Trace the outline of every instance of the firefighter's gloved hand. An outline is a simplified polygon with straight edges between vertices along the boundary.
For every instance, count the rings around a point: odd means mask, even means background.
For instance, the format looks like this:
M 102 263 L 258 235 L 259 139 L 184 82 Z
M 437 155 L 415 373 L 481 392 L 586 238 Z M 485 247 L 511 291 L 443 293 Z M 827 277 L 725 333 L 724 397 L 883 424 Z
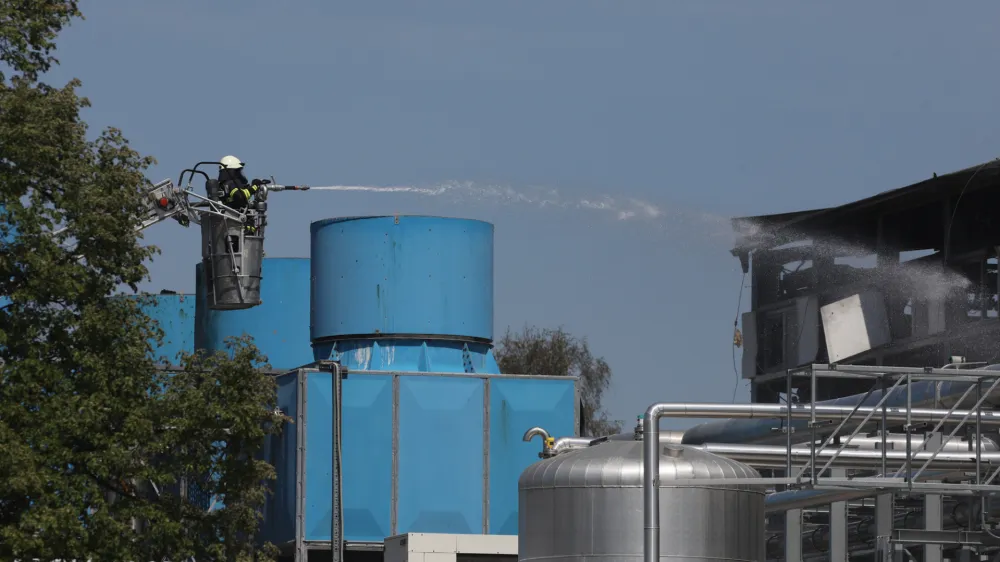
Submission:
M 256 178 L 251 181 L 251 185 L 258 188 L 266 184 L 266 182 L 262 180 Z

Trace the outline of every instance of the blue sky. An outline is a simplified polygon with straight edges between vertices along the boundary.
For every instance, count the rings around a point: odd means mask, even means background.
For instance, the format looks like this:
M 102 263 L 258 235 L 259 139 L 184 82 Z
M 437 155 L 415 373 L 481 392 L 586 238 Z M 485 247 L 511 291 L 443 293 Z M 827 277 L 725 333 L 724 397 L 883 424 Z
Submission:
M 496 224 L 496 331 L 528 324 L 564 328 L 587 339 L 616 372 L 605 403 L 613 417 L 630 421 L 653 401 L 730 401 L 735 381 L 731 355 L 732 327 L 741 277 L 738 261 L 730 256 L 727 217 L 816 207 L 842 203 L 1000 156 L 996 30 L 1000 4 L 986 2 L 934 3 L 927 1 L 870 3 L 594 1 L 404 2 L 84 0 L 84 16 L 61 36 L 54 82 L 78 76 L 94 106 L 85 115 L 95 130 L 110 125 L 121 128 L 137 149 L 158 159 L 150 179 L 174 178 L 189 164 L 234 153 L 249 163 L 248 176 L 275 176 L 282 184 L 431 185 L 449 181 L 558 189 L 561 200 L 639 198 L 665 211 L 657 220 L 618 220 L 612 213 L 397 194 L 281 193 L 271 198 L 270 256 L 308 256 L 308 222 L 334 216 L 391 213 L 437 214 L 485 219 Z M 150 228 L 145 239 L 161 248 L 148 288 L 193 291 L 199 235 L 170 223 Z M 736 401 L 749 399 L 742 382 Z

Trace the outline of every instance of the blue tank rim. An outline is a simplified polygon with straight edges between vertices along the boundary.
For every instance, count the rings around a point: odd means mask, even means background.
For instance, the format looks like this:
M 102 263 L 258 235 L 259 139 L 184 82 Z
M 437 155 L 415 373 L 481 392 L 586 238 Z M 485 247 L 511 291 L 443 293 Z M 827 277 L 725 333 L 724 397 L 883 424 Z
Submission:
M 480 223 L 495 229 L 495 224 L 485 220 L 461 217 L 455 217 L 436 215 L 410 214 L 387 214 L 385 215 L 359 215 L 353 216 L 335 217 L 313 221 L 310 225 L 310 230 L 313 232 L 318 229 L 331 224 L 342 223 L 365 220 L 394 218 L 407 219 L 413 218 L 422 219 L 436 219 L 448 221 L 475 223 Z
M 195 292 L 188 292 L 172 291 L 164 293 L 162 289 L 158 291 L 140 291 L 134 294 L 115 295 L 119 297 L 130 298 L 142 298 L 149 297 L 164 298 L 177 297 L 184 298 L 197 296 Z
M 474 336 L 447 334 L 430 334 L 395 332 L 393 333 L 371 333 L 324 336 L 317 338 L 311 338 L 310 341 L 313 346 L 321 346 L 335 343 L 365 341 L 377 342 L 392 341 L 424 341 L 437 343 L 441 342 L 448 343 L 465 343 L 495 347 L 493 339 Z

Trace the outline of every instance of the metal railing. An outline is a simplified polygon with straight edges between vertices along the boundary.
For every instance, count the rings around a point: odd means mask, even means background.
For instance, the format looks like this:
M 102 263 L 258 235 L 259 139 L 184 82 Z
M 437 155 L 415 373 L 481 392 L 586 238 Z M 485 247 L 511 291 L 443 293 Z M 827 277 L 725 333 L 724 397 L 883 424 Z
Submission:
M 753 465 L 780 468 L 779 458 L 784 457 L 784 477 L 735 478 L 726 482 L 777 490 L 830 490 L 829 498 L 816 494 L 814 506 L 833 501 L 846 490 L 867 491 L 882 498 L 899 494 L 953 496 L 977 502 L 981 511 L 976 527 L 952 532 L 927 529 L 892 529 L 892 520 L 881 524 L 877 549 L 884 559 L 905 543 L 996 546 L 1000 540 L 988 517 L 985 498 L 1000 492 L 1000 454 L 983 452 L 983 428 L 995 426 L 993 420 L 1000 418 L 1000 412 L 983 408 L 1000 386 L 1000 371 L 980 369 L 926 368 L 817 364 L 785 373 L 787 405 L 745 405 L 765 415 L 750 416 L 737 414 L 732 417 L 768 417 L 763 410 L 784 422 L 785 446 L 775 447 L 706 443 L 699 448 Z M 692 417 L 689 412 L 721 414 L 722 405 L 701 405 L 653 404 L 647 409 L 643 424 L 645 562 L 659 562 L 659 419 L 663 417 Z M 872 387 L 834 427 L 830 409 L 844 407 L 815 404 L 819 378 L 848 378 L 872 380 Z M 915 383 L 929 381 L 937 383 L 969 383 L 960 397 L 944 409 L 915 408 L 913 392 Z M 878 452 L 851 450 L 850 443 L 864 430 L 882 438 Z M 796 378 L 809 378 L 810 402 L 799 406 L 791 403 Z M 848 466 L 855 468 L 862 457 L 869 468 L 863 476 L 825 476 L 828 470 Z M 946 445 L 965 428 L 971 448 L 966 454 L 946 451 Z M 905 452 L 889 451 L 889 430 L 901 426 L 905 441 Z M 804 410 L 808 410 L 808 436 L 797 443 L 792 419 L 802 419 Z M 672 480 L 671 485 L 712 485 L 713 481 L 701 479 Z M 913 448 L 913 434 L 934 423 L 917 448 Z M 976 399 L 969 409 L 959 410 L 974 391 Z M 882 393 L 874 406 L 865 406 L 880 388 Z M 925 482 L 929 469 L 935 470 L 934 482 Z M 945 428 L 951 429 L 946 438 L 941 432 Z M 905 392 L 905 400 L 897 399 Z

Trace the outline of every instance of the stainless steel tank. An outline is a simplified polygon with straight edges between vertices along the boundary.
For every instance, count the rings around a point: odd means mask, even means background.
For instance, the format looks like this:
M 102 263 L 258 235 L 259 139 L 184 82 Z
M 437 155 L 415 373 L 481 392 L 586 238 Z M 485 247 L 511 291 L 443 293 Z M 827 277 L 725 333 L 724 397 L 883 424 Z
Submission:
M 544 560 L 551 562 L 586 559 L 590 562 L 640 561 L 643 557 L 643 474 L 642 441 L 614 439 L 585 448 L 569 451 L 531 465 L 519 478 L 519 515 L 518 551 L 520 561 Z M 730 561 L 765 561 L 765 537 L 764 492 L 727 481 L 737 477 L 759 478 L 759 474 L 749 466 L 717 455 L 681 445 L 665 444 L 661 441 L 660 478 L 660 559 L 671 562 L 723 560 Z M 718 479 L 718 485 L 696 487 L 671 484 L 677 479 Z

